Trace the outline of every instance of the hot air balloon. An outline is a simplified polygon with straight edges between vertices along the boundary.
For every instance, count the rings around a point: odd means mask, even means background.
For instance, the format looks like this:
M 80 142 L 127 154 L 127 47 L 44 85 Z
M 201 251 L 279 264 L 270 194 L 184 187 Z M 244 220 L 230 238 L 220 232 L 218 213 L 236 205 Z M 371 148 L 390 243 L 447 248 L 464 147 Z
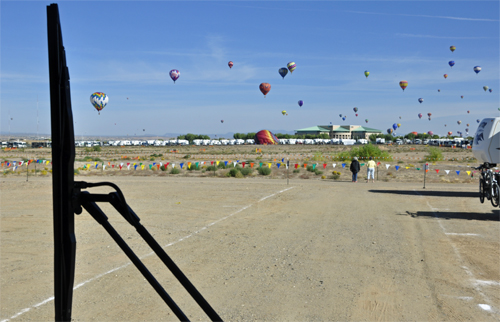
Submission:
M 418 115 L 419 119 L 421 119 L 423 115 L 424 114 L 420 113 Z
M 419 103 L 421 103 L 425 100 L 422 98 L 420 98 L 418 99 Z
M 427 113 L 428 117 L 431 117 L 432 114 L 431 113 Z
M 408 84 L 409 83 L 405 80 L 403 80 L 399 82 L 399 84 L 403 91 L 404 91 Z
M 367 119 L 365 119 L 365 121 L 367 124 L 369 120 Z
M 346 117 L 342 117 L 342 120 L 345 121 Z
M 476 74 L 477 74 L 481 71 L 481 67 L 479 66 L 475 66 L 473 69 Z
M 431 119 L 431 117 L 428 117 L 429 122 Z
M 445 128 L 447 125 L 448 124 L 444 124 Z
M 467 113 L 470 114 L 470 110 L 468 110 Z
M 401 127 L 401 123 L 397 123 L 397 126 L 398 128 Z
M 395 131 L 398 127 L 396 123 L 394 123 L 392 127 Z
M 455 65 L 455 62 L 453 61 L 449 61 L 449 63 L 447 64 L 449 64 L 451 68 Z
M 447 131 L 448 136 L 451 136 L 453 132 L 449 131 L 448 133 Z
M 339 117 L 342 117 L 342 114 L 339 114 Z
M 462 123 L 459 119 L 459 121 L 457 121 L 457 124 L 460 125 Z
M 358 115 L 356 112 L 355 116 L 357 117 Z
M 304 101 L 300 100 L 298 102 L 299 107 L 302 107 L 303 106 L 303 102 Z
M 230 68 L 230 70 L 233 66 L 234 65 L 232 61 L 230 61 L 229 60 L 228 65 Z
M 389 128 L 388 130 L 387 128 L 387 133 L 390 134 L 393 132 L 393 129 Z
M 284 115 L 286 115 L 286 111 L 284 109 L 282 112 L 282 115 L 286 116 Z
M 221 120 L 221 123 L 224 123 L 224 120 Z
M 279 143 L 279 141 L 277 138 L 274 134 L 267 130 L 262 130 L 258 132 L 255 135 L 254 139 L 256 144 L 265 144 L 270 145 L 270 144 L 274 145 Z
M 435 135 L 434 134 L 433 131 L 428 131 L 427 134 L 431 136 Z
M 442 76 L 446 79 L 448 76 L 449 75 L 445 74 Z
M 464 96 L 462 94 L 461 98 L 462 100 Z
M 358 109 L 357 107 L 354 107 L 353 110 L 355 113 L 359 110 Z
M 174 69 L 169 72 L 169 74 L 171 78 L 174 82 L 174 84 L 176 80 L 180 77 L 180 73 L 179 71 Z
M 265 98 L 266 96 L 270 90 L 271 89 L 271 85 L 268 83 L 261 83 L 259 87 L 260 90 L 263 94 Z
M 287 65 L 288 70 L 292 73 L 293 73 L 293 72 L 296 68 L 296 64 L 293 62 L 289 62 Z
M 366 70 L 364 73 L 365 77 L 367 78 L 369 76 L 370 72 Z
M 487 91 L 488 90 L 488 86 L 483 86 L 484 91 Z
M 399 116 L 399 120 L 400 119 L 403 117 Z
M 453 53 L 455 51 L 456 47 L 454 46 L 450 46 L 450 49 Z
M 489 89 L 490 94 L 492 91 L 492 89 Z
M 279 69 L 279 73 L 283 78 L 284 80 L 284 78 L 287 74 L 288 73 L 288 69 L 285 67 L 283 67 Z
M 469 131 L 469 129 L 467 128 L 465 130 L 467 134 Z
M 480 123 L 480 119 L 477 119 L 476 122 L 479 123 Z
M 438 89 L 438 92 L 440 92 L 440 89 Z
M 94 92 L 90 97 L 91 104 L 93 105 L 95 109 L 99 112 L 98 114 L 100 115 L 100 111 L 107 105 L 109 98 L 108 100 L 108 96 L 104 93 L 100 92 Z
M 416 131 L 410 133 L 413 133 L 411 134 L 418 135 L 418 132 L 414 132 Z
M 470 124 L 468 123 L 466 125 L 468 128 Z

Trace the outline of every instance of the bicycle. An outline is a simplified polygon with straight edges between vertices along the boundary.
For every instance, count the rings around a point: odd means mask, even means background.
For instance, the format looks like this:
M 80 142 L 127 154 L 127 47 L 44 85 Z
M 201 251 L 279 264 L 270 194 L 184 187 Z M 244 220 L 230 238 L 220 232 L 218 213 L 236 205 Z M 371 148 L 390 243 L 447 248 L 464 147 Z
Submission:
M 483 163 L 485 164 L 473 169 L 481 170 L 481 177 L 479 181 L 479 198 L 481 203 L 484 203 L 484 199 L 490 200 L 493 206 L 494 207 L 498 207 L 500 203 L 500 185 L 499 187 L 500 179 L 500 173 L 495 173 L 490 169 L 496 166 L 496 164 Z

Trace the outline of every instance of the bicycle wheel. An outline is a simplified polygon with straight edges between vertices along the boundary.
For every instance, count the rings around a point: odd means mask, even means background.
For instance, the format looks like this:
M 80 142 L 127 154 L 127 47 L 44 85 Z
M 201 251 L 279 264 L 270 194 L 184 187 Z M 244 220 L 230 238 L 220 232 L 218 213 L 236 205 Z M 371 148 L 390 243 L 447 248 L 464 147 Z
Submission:
M 496 183 L 495 183 L 492 188 L 492 191 L 491 202 L 493 206 L 494 207 L 498 207 L 500 198 L 500 189 L 498 184 Z
M 484 178 L 481 177 L 479 181 L 479 198 L 481 203 L 484 203 L 485 193 L 485 187 Z

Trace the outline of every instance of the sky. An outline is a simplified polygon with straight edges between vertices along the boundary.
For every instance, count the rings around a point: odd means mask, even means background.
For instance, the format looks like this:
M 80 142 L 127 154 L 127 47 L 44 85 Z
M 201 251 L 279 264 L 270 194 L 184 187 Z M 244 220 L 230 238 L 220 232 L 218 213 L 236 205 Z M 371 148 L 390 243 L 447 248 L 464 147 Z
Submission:
M 318 125 L 361 125 L 385 131 L 395 123 L 401 123 L 398 134 L 432 131 L 436 134 L 465 132 L 467 122 L 472 136 L 477 128 L 476 119 L 500 116 L 500 56 L 500 10 L 498 1 L 153 1 L 59 1 L 59 10 L 70 78 L 75 135 L 130 136 L 176 133 L 212 134 L 233 132 L 246 133 L 267 129 L 273 131 L 292 131 Z M 50 105 L 46 9 L 50 1 L 2 1 L 0 7 L 1 133 L 50 133 Z M 99 115 L 90 102 L 90 94 L 103 91 L 110 101 Z M 283 79 L 277 71 L 293 61 L 298 68 Z M 262 82 L 271 83 L 271 91 L 264 97 L 258 87 Z M 173 68 L 181 72 L 175 84 L 168 75 Z M 404 92 L 398 84 L 402 79 L 409 82 Z M 483 69 L 477 75 L 473 70 L 475 65 Z M 482 90 L 484 85 L 491 88 L 492 92 Z M 353 107 L 358 107 L 358 118 L 354 114 Z M 367 79 L 364 75 L 365 69 L 371 73 Z M 232 68 L 227 67 L 230 60 L 235 64 Z M 432 113 L 431 121 L 427 120 L 427 113 Z M 455 60 L 453 69 L 447 64 Z M 305 101 L 299 108 L 298 100 Z M 417 113 L 425 114 L 420 120 Z

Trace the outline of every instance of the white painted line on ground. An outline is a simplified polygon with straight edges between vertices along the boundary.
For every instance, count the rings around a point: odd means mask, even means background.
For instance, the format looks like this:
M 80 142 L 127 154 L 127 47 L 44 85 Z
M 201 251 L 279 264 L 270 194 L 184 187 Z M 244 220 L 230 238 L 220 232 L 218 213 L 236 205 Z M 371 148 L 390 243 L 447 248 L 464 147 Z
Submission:
M 469 277 L 472 282 L 472 286 L 476 292 L 478 292 L 484 301 L 491 303 L 491 301 L 482 291 L 479 285 L 480 284 L 474 281 L 478 281 L 470 270 L 467 266 L 461 266 Z M 442 220 L 438 216 L 436 212 L 440 209 L 439 208 L 435 208 L 431 206 L 427 200 L 426 201 L 428 206 L 434 214 L 434 216 L 438 221 L 440 227 L 444 234 L 446 235 L 450 234 L 446 232 L 446 230 L 442 224 Z M 463 263 L 464 262 L 455 244 L 448 238 L 449 243 L 452 247 L 459 262 Z M 500 313 L 495 309 L 494 311 L 489 305 L 485 304 L 479 304 L 479 306 L 485 310 L 492 311 L 497 315 Z M 420 194 L 414 189 L 413 191 L 417 194 L 423 197 L 424 196 Z
M 171 246 L 191 237 L 196 234 L 204 230 L 213 225 L 231 217 L 251 207 L 254 204 L 250 204 L 250 205 L 242 207 L 242 208 L 231 214 L 221 218 L 194 232 L 162 247 L 165 248 Z M 100 274 L 77 285 L 72 289 L 75 290 L 86 284 L 102 277 L 116 271 L 128 266 L 132 263 L 130 262 L 123 265 L 112 269 L 104 273 Z M 12 319 L 14 319 L 23 314 L 29 311 L 33 308 L 35 308 L 54 300 L 54 297 L 49 297 L 49 298 L 28 308 L 23 309 L 8 319 L 1 320 L 0 322 L 7 322 Z M 287 191 L 295 187 L 291 187 L 272 194 L 261 199 L 254 203 L 255 204 L 276 195 Z M 151 252 L 139 258 L 142 259 L 155 254 L 154 252 Z
M 477 280 L 475 282 L 478 284 L 482 285 L 499 286 L 500 286 L 500 282 L 496 281 Z
M 444 233 L 447 235 L 463 236 L 480 236 L 479 234 L 469 233 Z

